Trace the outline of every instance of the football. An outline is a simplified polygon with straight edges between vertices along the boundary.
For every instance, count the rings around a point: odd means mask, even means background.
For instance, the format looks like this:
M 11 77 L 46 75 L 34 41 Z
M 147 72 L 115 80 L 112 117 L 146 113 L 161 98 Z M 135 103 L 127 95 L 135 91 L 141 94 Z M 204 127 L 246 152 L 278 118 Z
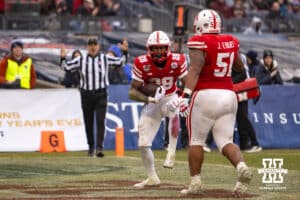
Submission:
M 160 85 L 153 83 L 148 83 L 144 85 L 141 87 L 141 92 L 146 95 L 149 96 L 154 97 L 155 94 L 158 87 L 160 87 Z

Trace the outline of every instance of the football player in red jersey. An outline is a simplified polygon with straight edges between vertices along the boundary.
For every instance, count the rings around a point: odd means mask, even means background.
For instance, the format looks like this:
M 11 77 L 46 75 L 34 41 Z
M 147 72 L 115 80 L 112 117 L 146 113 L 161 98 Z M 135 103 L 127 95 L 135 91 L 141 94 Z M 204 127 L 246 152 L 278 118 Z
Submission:
M 172 169 L 175 161 L 175 153 L 176 149 L 179 125 L 179 108 L 170 109 L 169 102 L 172 102 L 179 97 L 175 94 L 177 89 L 176 82 L 179 78 L 183 83 L 187 73 L 187 64 L 184 54 L 171 53 L 171 43 L 167 34 L 162 31 L 154 31 L 148 38 L 146 46 L 147 48 L 147 54 L 136 57 L 134 60 L 133 74 L 131 88 L 129 92 L 129 97 L 134 100 L 145 102 L 145 107 L 143 108 L 139 122 L 139 132 L 138 145 L 141 151 L 141 155 L 144 166 L 147 172 L 148 178 L 141 182 L 134 185 L 135 188 L 143 188 L 148 185 L 160 185 L 160 180 L 157 175 L 154 164 L 154 156 L 151 147 L 154 139 L 160 126 L 162 118 L 166 117 L 170 117 L 169 130 L 170 136 L 167 156 L 163 166 Z M 141 92 L 143 86 L 148 83 L 155 83 L 161 86 L 156 91 L 155 97 L 148 96 Z
M 189 71 L 185 83 L 184 93 L 178 104 L 182 113 L 187 114 L 187 125 L 189 132 L 190 146 L 188 152 L 188 156 L 191 179 L 191 182 L 187 189 L 182 189 L 181 194 L 188 194 L 199 193 L 201 190 L 201 180 L 200 176 L 202 164 L 204 158 L 203 149 L 207 135 L 211 129 L 213 136 L 219 151 L 236 167 L 238 175 L 238 179 L 233 191 L 233 196 L 241 196 L 246 192 L 248 184 L 252 178 L 252 174 L 245 162 L 239 148 L 233 142 L 233 135 L 236 112 L 237 112 L 237 99 L 236 94 L 232 91 L 233 85 L 231 74 L 232 67 L 237 70 L 245 70 L 242 62 L 239 56 L 239 42 L 234 36 L 223 34 L 219 34 L 221 31 L 221 19 L 219 15 L 216 11 L 206 9 L 199 12 L 195 18 L 194 23 L 195 34 L 189 40 L 187 44 L 189 49 L 190 65 Z

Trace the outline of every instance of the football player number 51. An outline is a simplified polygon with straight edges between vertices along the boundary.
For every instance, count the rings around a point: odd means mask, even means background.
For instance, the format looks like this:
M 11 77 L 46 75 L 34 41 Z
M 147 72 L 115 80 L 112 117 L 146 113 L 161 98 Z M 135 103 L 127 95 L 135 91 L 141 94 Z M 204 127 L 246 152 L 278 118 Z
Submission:
M 214 70 L 214 76 L 219 77 L 230 77 L 231 75 L 231 71 L 233 63 L 234 57 L 234 52 L 228 52 L 226 53 L 218 53 L 217 58 L 217 63 L 216 63 L 219 68 Z M 228 57 L 229 59 L 229 64 L 228 61 Z

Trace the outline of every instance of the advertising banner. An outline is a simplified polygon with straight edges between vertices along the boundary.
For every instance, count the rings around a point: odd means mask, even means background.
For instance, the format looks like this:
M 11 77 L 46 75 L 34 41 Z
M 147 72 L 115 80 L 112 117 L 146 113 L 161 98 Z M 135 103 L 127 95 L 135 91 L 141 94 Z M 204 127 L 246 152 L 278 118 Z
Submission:
M 0 151 L 39 151 L 43 144 L 41 137 L 42 132 L 49 133 L 49 137 L 47 137 L 45 142 L 48 143 L 54 147 L 58 145 L 65 145 L 65 150 L 69 151 L 78 150 L 83 150 L 88 148 L 85 134 L 83 117 L 81 107 L 80 96 L 78 90 L 74 89 L 38 89 L 34 90 L 0 90 Z M 56 137 L 64 135 L 64 138 Z M 66 144 L 59 144 L 63 142 Z
M 288 86 L 276 85 L 270 86 L 261 86 L 261 95 L 260 99 L 256 105 L 249 101 L 249 116 L 255 129 L 258 140 L 263 148 L 300 148 L 300 85 L 292 85 Z
M 58 137 L 50 137 L 53 131 L 58 135 L 63 133 L 65 146 L 66 151 L 87 150 L 87 144 L 81 107 L 80 96 L 79 92 L 75 89 L 37 89 L 32 91 L 22 90 L 0 90 L 0 151 L 39 151 L 41 147 L 41 133 L 45 132 L 50 135 L 48 140 L 55 139 L 49 143 L 56 144 Z M 300 88 L 297 84 L 292 86 L 261 86 L 261 98 L 255 106 L 251 100 L 249 100 L 249 117 L 255 129 L 258 140 L 260 144 L 263 148 L 300 148 Z M 115 135 L 117 126 L 124 128 L 124 146 L 126 150 L 131 150 L 138 149 L 137 143 L 138 139 L 138 123 L 143 103 L 130 100 L 128 96 L 129 85 L 111 85 L 109 88 L 108 107 L 106 115 L 106 129 L 104 145 L 104 149 L 115 149 Z M 154 149 L 163 149 L 165 119 L 162 119 L 162 124 L 154 140 L 152 147 Z M 180 138 L 177 145 L 180 149 Z

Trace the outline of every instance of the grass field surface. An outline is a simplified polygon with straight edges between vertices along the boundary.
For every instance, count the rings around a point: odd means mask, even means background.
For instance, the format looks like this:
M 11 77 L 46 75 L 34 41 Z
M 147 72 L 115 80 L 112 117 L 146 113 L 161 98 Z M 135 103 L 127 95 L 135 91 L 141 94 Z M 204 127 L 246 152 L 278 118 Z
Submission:
M 176 154 L 176 166 L 171 170 L 162 167 L 167 151 L 161 150 L 154 151 L 156 161 L 155 163 L 157 171 L 162 183 L 160 187 L 151 187 L 140 190 L 133 188 L 132 185 L 146 178 L 146 174 L 141 161 L 139 151 L 125 151 L 125 157 L 116 157 L 114 151 L 105 151 L 105 158 L 92 158 L 87 156 L 87 152 L 43 153 L 36 152 L 22 153 L 0 153 L 0 199 L 121 199 L 193 199 L 232 199 L 231 192 L 236 180 L 236 174 L 235 170 L 225 158 L 218 152 L 206 153 L 202 173 L 203 193 L 198 195 L 183 196 L 179 193 L 189 182 L 189 175 L 186 150 L 178 150 Z M 244 154 L 245 158 L 253 172 L 254 176 L 249 188 L 249 192 L 241 199 L 260 200 L 300 200 L 300 150 L 263 150 L 262 152 L 249 154 Z M 284 162 L 282 168 L 287 169 L 289 174 L 283 174 L 283 183 L 274 185 L 280 189 L 266 190 L 262 181 L 262 174 L 258 174 L 258 169 L 263 168 L 262 161 L 263 158 L 282 158 Z

